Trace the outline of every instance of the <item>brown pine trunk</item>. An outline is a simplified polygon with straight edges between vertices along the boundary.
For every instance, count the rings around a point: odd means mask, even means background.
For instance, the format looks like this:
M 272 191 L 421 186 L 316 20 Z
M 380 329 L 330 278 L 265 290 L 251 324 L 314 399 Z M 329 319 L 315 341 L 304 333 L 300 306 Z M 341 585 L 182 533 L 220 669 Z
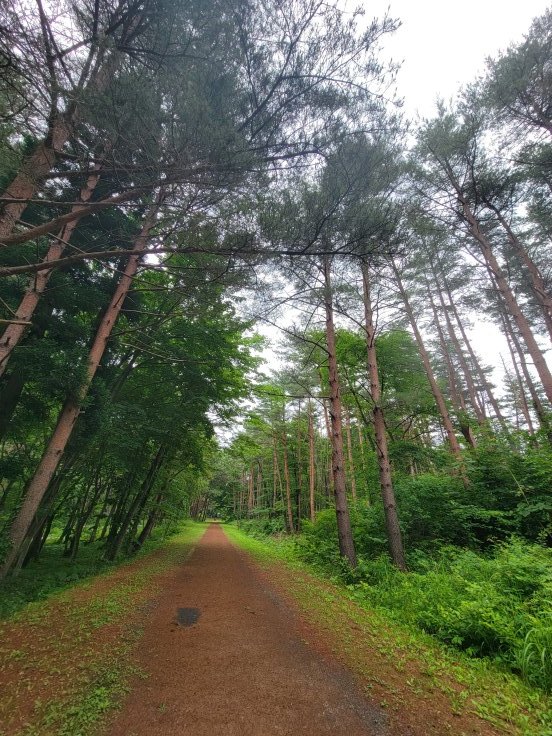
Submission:
M 495 213 L 511 244 L 528 271 L 535 296 L 542 309 L 545 323 L 549 336 L 552 342 L 552 297 L 548 291 L 543 277 L 538 267 L 532 259 L 500 211 L 488 201 L 484 200 L 488 208 Z
M 381 404 L 382 399 L 375 343 L 375 329 L 371 301 L 369 271 L 368 264 L 362 263 L 363 290 L 367 355 L 367 363 L 373 406 L 373 419 L 381 490 L 385 516 L 389 549 L 394 564 L 399 570 L 406 571 L 407 569 L 391 473 L 383 408 Z
M 312 405 L 309 399 L 308 412 L 308 430 L 309 452 L 309 498 L 310 520 L 314 523 L 316 517 L 315 502 L 315 484 L 316 480 L 315 473 L 315 458 L 314 425 L 312 409 Z
M 404 304 L 407 315 L 415 337 L 418 348 L 431 389 L 440 414 L 444 429 L 452 452 L 458 460 L 462 459 L 460 446 L 456 437 L 450 416 L 442 393 L 438 385 L 420 332 L 417 325 L 411 305 L 404 287 L 398 270 L 392 261 L 392 266 L 398 288 Z
M 45 178 L 49 174 L 70 137 L 73 128 L 80 121 L 80 112 L 78 100 L 86 87 L 98 94 L 104 90 L 115 72 L 122 57 L 118 52 L 111 53 L 107 58 L 95 43 L 95 48 L 90 50 L 73 97 L 63 114 L 57 114 L 51 123 L 46 137 L 23 162 L 18 172 L 4 191 L 4 195 L 17 201 L 4 203 L 0 216 L 0 246 L 12 232 L 31 199 Z M 139 16 L 127 22 L 127 39 L 131 39 L 135 33 Z
M 326 257 L 323 262 L 324 287 L 324 303 L 326 319 L 326 339 L 328 355 L 330 398 L 330 414 L 332 457 L 332 472 L 340 554 L 348 560 L 352 567 L 356 567 L 357 562 L 347 501 L 342 429 L 340 386 L 336 354 L 335 331 L 333 312 L 333 298 L 331 285 L 330 264 L 330 259 Z
M 459 423 L 460 429 L 467 442 L 472 448 L 476 448 L 476 443 L 471 426 L 468 419 L 468 414 L 462 390 L 462 388 L 457 386 L 455 371 L 442 329 L 436 307 L 428 287 L 427 288 L 428 297 L 433 313 L 435 326 L 437 330 L 440 346 L 447 368 L 448 381 L 451 394 L 451 401 L 456 413 Z
M 0 214 L 0 246 L 4 238 L 10 235 L 28 204 L 28 200 L 33 196 L 43 178 L 49 174 L 58 156 L 69 137 L 70 129 L 63 115 L 59 115 L 54 122 L 49 135 L 49 140 L 41 142 L 23 163 L 19 171 L 4 192 L 4 196 L 12 198 L 17 201 L 5 203 Z
M 365 449 L 365 439 L 363 434 L 362 425 L 362 421 L 358 416 L 356 422 L 361 461 L 362 475 L 363 478 L 366 478 L 367 474 L 366 460 Z M 370 490 L 365 483 L 366 497 L 366 505 L 371 506 Z
M 355 471 L 352 447 L 352 441 L 350 419 L 350 414 L 347 408 L 345 411 L 345 421 L 346 435 L 348 459 L 349 473 L 349 477 L 351 489 L 352 500 L 356 503 L 357 497 L 356 484 Z
M 450 340 L 457 354 L 463 371 L 470 400 L 477 419 L 479 424 L 483 424 L 486 418 L 484 406 L 480 405 L 470 368 L 467 362 L 461 345 L 458 339 L 444 301 L 442 292 L 432 265 L 433 275 L 437 288 L 437 292 L 439 300 L 445 319 Z
M 17 556 L 40 503 L 57 468 L 70 438 L 84 400 L 101 361 L 109 338 L 139 266 L 140 259 L 146 248 L 149 235 L 154 225 L 159 204 L 161 200 L 161 194 L 156 204 L 152 206 L 145 220 L 140 234 L 137 238 L 126 266 L 109 305 L 102 318 L 89 353 L 86 378 L 77 394 L 67 399 L 58 418 L 58 422 L 34 475 L 27 485 L 22 504 L 10 530 L 10 547 L 0 572 L 0 578 L 8 574 Z
M 44 270 L 37 273 L 28 287 L 14 315 L 14 322 L 7 327 L 0 338 L 0 377 L 5 372 L 11 354 L 22 338 L 31 321 L 36 308 L 46 289 L 52 270 Z M 79 221 L 75 220 L 68 223 L 61 230 L 57 238 L 52 242 L 44 259 L 45 262 L 56 260 L 61 256 Z M 80 191 L 80 203 L 89 201 L 100 177 L 99 164 L 93 173 L 89 176 L 85 185 Z M 80 205 L 75 205 L 72 210 L 73 211 Z
M 248 496 L 247 507 L 248 517 L 251 517 L 254 507 L 254 467 L 252 463 L 249 468 L 248 479 Z
M 487 266 L 494 276 L 498 290 L 515 322 L 531 356 L 549 402 L 552 404 L 552 374 L 547 365 L 543 354 L 537 343 L 530 325 L 520 308 L 516 298 L 494 254 L 489 240 L 481 229 L 477 220 L 463 196 L 458 194 L 463 206 L 464 216 L 471 233 L 479 245 Z
M 287 521 L 289 532 L 293 534 L 295 530 L 294 525 L 292 505 L 291 490 L 287 444 L 287 436 L 285 426 L 282 435 L 283 459 L 285 488 L 286 494 L 286 499 Z
M 525 391 L 519 373 L 519 368 L 520 367 L 536 413 L 542 428 L 548 428 L 548 423 L 547 416 L 529 371 L 522 347 L 517 337 L 507 316 L 501 313 L 501 317 L 505 335 L 514 368 L 521 382 L 523 398 L 526 404 Z M 519 367 L 516 359 L 516 352 L 519 360 Z
M 297 461 L 296 489 L 295 500 L 296 524 L 296 528 L 297 532 L 301 532 L 302 497 L 302 446 L 301 423 L 301 401 L 298 402 L 297 425 L 297 453 L 296 457 Z
M 508 427 L 497 400 L 493 392 L 483 369 L 467 335 L 461 318 L 455 303 L 453 299 L 451 289 L 445 276 L 443 274 L 444 285 L 450 307 L 454 316 L 464 343 L 479 377 L 479 378 L 495 414 L 496 418 L 506 432 L 508 431 Z

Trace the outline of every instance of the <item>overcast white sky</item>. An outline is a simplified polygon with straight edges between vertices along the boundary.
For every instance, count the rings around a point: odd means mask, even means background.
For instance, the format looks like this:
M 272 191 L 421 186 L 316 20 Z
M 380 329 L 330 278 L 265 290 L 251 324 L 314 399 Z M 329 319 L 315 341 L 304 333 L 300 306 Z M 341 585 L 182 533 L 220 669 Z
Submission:
M 434 109 L 434 101 L 438 95 L 446 99 L 453 97 L 460 86 L 473 80 L 484 68 L 486 58 L 505 48 L 512 42 L 520 40 L 529 27 L 533 18 L 543 13 L 552 3 L 544 0 L 464 0 L 454 3 L 448 0 L 367 0 L 362 4 L 368 17 L 380 17 L 390 7 L 390 15 L 403 21 L 401 28 L 385 41 L 385 50 L 394 60 L 403 62 L 398 81 L 399 93 L 405 100 L 405 109 L 410 117 L 418 113 L 423 117 L 431 115 Z

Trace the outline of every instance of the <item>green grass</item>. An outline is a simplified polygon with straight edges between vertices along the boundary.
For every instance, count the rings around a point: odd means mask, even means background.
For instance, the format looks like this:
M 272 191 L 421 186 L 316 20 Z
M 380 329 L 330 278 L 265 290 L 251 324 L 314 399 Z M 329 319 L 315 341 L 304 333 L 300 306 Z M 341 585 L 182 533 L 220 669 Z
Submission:
M 76 584 L 108 571 L 115 569 L 120 565 L 133 559 L 137 559 L 168 543 L 169 539 L 152 537 L 137 554 L 131 557 L 122 557 L 114 562 L 108 562 L 102 559 L 103 551 L 100 543 L 81 546 L 77 559 L 72 561 L 62 556 L 63 549 L 61 545 L 50 543 L 46 545 L 39 559 L 20 571 L 17 576 L 8 578 L 0 582 L 0 621 L 9 618 L 29 603 L 47 598 L 54 593 L 71 588 Z
M 297 603 L 305 616 L 335 639 L 341 652 L 345 651 L 351 666 L 367 680 L 377 682 L 373 663 L 359 659 L 358 638 L 367 642 L 398 671 L 409 669 L 409 663 L 425 663 L 422 675 L 405 679 L 404 686 L 413 697 L 431 697 L 431 688 L 437 688 L 447 695 L 453 708 L 461 712 L 468 708 L 497 727 L 501 732 L 537 736 L 552 736 L 552 711 L 550 698 L 500 665 L 485 658 L 475 659 L 438 641 L 415 626 L 400 622 L 393 613 L 372 605 L 358 596 L 356 586 L 347 585 L 339 574 L 333 575 L 301 560 L 296 543 L 288 538 L 272 539 L 253 538 L 234 526 L 226 525 L 225 530 L 231 539 L 250 554 L 263 566 L 269 569 L 279 563 L 300 574 L 286 576 L 287 591 Z M 345 623 L 352 622 L 361 630 L 352 636 Z

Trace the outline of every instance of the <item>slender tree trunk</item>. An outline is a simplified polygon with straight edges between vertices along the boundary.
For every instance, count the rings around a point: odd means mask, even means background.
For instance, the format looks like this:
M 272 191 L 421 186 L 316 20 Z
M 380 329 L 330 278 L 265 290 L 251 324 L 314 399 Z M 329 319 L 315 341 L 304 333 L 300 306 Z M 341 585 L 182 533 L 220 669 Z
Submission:
M 527 400 L 525 395 L 525 391 L 519 370 L 520 367 L 536 413 L 541 427 L 547 429 L 548 427 L 548 420 L 543 406 L 529 371 L 522 347 L 517 337 L 507 316 L 501 313 L 501 317 L 505 336 L 516 374 L 519 378 L 524 403 L 527 405 Z M 530 421 L 530 413 L 527 406 L 528 417 Z M 516 358 L 516 352 L 519 360 L 519 367 Z
M 248 518 L 252 516 L 254 508 L 254 467 L 252 463 L 249 468 L 248 481 L 248 491 L 247 510 Z
M 5 577 L 9 572 L 23 542 L 36 512 L 62 457 L 73 430 L 82 405 L 103 356 L 107 343 L 138 268 L 140 259 L 146 248 L 149 235 L 155 223 L 156 216 L 161 198 L 160 194 L 156 204 L 151 207 L 135 243 L 123 274 L 101 321 L 89 353 L 86 378 L 76 395 L 67 399 L 58 419 L 56 427 L 34 475 L 26 487 L 23 502 L 10 530 L 10 546 L 0 573 L 0 577 Z
M 348 461 L 350 481 L 352 499 L 356 504 L 357 496 L 355 470 L 352 447 L 352 441 L 350 421 L 350 414 L 347 408 L 345 410 L 345 423 L 347 447 Z
M 20 342 L 27 328 L 30 324 L 36 308 L 45 290 L 52 272 L 51 270 L 44 270 L 37 273 L 32 279 L 14 315 L 14 322 L 8 326 L 0 337 L 0 377 L 5 372 L 11 353 Z M 61 256 L 79 221 L 75 220 L 68 223 L 61 230 L 57 238 L 52 242 L 44 259 L 46 262 L 56 260 Z M 94 189 L 100 178 L 99 164 L 93 173 L 89 176 L 85 185 L 81 190 L 80 195 L 81 203 L 74 205 L 73 209 L 90 200 Z
M 461 386 L 457 386 L 455 371 L 442 329 L 436 307 L 428 286 L 427 288 L 428 298 L 433 312 L 435 328 L 436 327 L 441 348 L 447 369 L 448 379 L 451 395 L 452 404 L 456 412 L 459 423 L 460 429 L 467 442 L 472 448 L 476 448 L 476 443 L 471 426 L 469 422 L 469 417 Z
M 301 519 L 302 509 L 301 505 L 302 495 L 302 446 L 301 423 L 301 401 L 298 402 L 297 427 L 297 478 L 295 503 L 296 511 L 296 528 L 297 532 L 301 532 Z
M 498 220 L 505 231 L 509 241 L 513 248 L 528 271 L 534 294 L 542 310 L 546 327 L 551 341 L 552 341 L 552 296 L 547 289 L 545 281 L 538 267 L 532 259 L 527 251 L 511 228 L 510 225 L 498 208 L 497 208 L 489 202 L 485 201 L 488 208 L 496 214 Z
M 308 410 L 308 429 L 309 451 L 309 500 L 310 520 L 314 523 L 316 518 L 315 501 L 315 486 L 316 482 L 315 455 L 315 448 L 314 425 L 311 401 L 309 399 Z
M 515 322 L 531 356 L 549 402 L 552 404 L 552 375 L 546 363 L 543 353 L 537 343 L 528 320 L 522 312 L 515 296 L 495 256 L 490 242 L 480 227 L 476 218 L 463 196 L 459 195 L 463 206 L 465 219 L 468 224 L 471 233 L 478 243 L 486 263 L 495 279 L 498 290 Z
M 393 562 L 399 570 L 406 571 L 407 569 L 391 473 L 383 408 L 375 342 L 375 328 L 371 300 L 370 287 L 369 268 L 367 263 L 362 263 L 363 290 L 367 355 L 367 363 L 373 406 L 373 419 L 380 481 L 386 524 L 389 548 Z
M 417 325 L 411 305 L 401 279 L 399 272 L 393 262 L 392 266 L 397 284 L 418 346 L 419 351 L 432 392 L 439 411 L 444 429 L 453 455 L 460 461 L 462 459 L 460 446 L 456 437 L 451 419 L 442 393 L 438 385 L 420 332 Z
M 450 307 L 454 316 L 464 343 L 479 377 L 479 378 L 492 407 L 496 418 L 505 432 L 508 432 L 508 427 L 497 400 L 486 376 L 482 366 L 469 340 L 459 313 L 452 295 L 450 287 L 446 278 L 443 273 L 444 285 Z
M 23 163 L 19 171 L 4 192 L 4 196 L 12 198 L 17 201 L 5 203 L 0 214 L 0 244 L 12 232 L 28 204 L 28 200 L 33 196 L 43 178 L 49 174 L 70 135 L 70 127 L 64 115 L 58 115 L 52 125 L 48 139 L 38 144 L 34 150 Z
M 164 493 L 160 492 L 155 499 L 153 507 L 149 514 L 145 524 L 140 534 L 134 544 L 135 550 L 136 552 L 142 547 L 149 537 L 155 526 L 159 513 L 160 508 L 164 497 Z
M 324 286 L 324 303 L 326 319 L 326 340 L 328 355 L 330 398 L 330 413 L 332 456 L 332 471 L 339 543 L 340 554 L 348 560 L 352 567 L 356 567 L 357 562 L 347 501 L 342 429 L 340 387 L 336 353 L 334 317 L 333 316 L 333 297 L 331 284 L 330 259 L 326 257 L 323 262 Z
M 295 530 L 294 523 L 292 505 L 291 490 L 287 443 L 287 437 L 285 425 L 282 434 L 283 459 L 284 477 L 286 496 L 287 522 L 290 533 L 293 534 Z
M 448 333 L 452 344 L 458 356 L 463 371 L 470 400 L 477 419 L 479 424 L 483 424 L 486 418 L 484 407 L 480 406 L 471 371 L 466 360 L 462 347 L 458 339 L 444 301 L 442 292 L 432 265 L 433 276 L 437 287 L 437 292 L 440 304 L 444 315 Z
M 125 514 L 121 523 L 106 552 L 106 559 L 112 561 L 116 558 L 128 532 L 135 524 L 139 523 L 139 519 L 149 497 L 155 481 L 157 474 L 165 459 L 167 451 L 167 447 L 163 444 L 161 444 L 151 462 L 140 488 L 132 500 L 130 505 Z M 132 532 L 130 536 L 135 536 Z

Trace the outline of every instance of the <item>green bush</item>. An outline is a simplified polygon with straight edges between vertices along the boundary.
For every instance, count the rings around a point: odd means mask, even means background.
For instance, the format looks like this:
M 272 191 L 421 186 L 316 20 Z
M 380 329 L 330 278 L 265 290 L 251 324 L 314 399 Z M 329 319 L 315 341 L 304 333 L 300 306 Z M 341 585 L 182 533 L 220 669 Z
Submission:
M 306 524 L 304 534 L 295 542 L 301 558 L 348 583 L 354 598 L 362 604 L 385 611 L 398 621 L 423 630 L 441 641 L 479 657 L 488 657 L 501 662 L 533 684 L 552 692 L 552 551 L 516 538 L 500 544 L 489 554 L 447 545 L 434 549 L 432 557 L 419 548 L 408 555 L 411 573 L 402 574 L 390 563 L 381 534 L 381 507 L 361 511 L 352 508 L 351 517 L 360 562 L 353 572 L 338 556 L 335 513 L 331 509 L 320 513 L 315 524 Z M 441 522 L 437 519 L 432 521 L 434 531 Z
M 374 561 L 362 560 L 357 571 L 360 580 L 353 585 L 354 596 L 360 601 L 389 612 L 398 620 L 420 628 L 440 640 L 477 656 L 486 656 L 502 662 L 532 683 L 548 691 L 552 690 L 552 552 L 515 539 L 498 547 L 492 556 L 484 556 L 473 551 L 444 548 L 435 559 L 417 557 L 417 568 L 407 575 L 398 573 L 384 556 Z

